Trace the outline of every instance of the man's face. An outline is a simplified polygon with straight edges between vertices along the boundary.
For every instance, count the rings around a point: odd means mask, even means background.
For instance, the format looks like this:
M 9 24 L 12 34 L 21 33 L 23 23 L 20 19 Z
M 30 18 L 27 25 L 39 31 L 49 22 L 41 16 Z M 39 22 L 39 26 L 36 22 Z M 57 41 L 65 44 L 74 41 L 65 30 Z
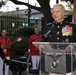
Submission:
M 2 36 L 5 37 L 7 33 L 7 31 L 6 30 L 2 30 Z
M 53 9 L 53 17 L 56 22 L 61 22 L 64 18 L 65 11 L 59 6 L 54 6 Z
M 39 34 L 39 30 L 40 29 L 36 28 L 34 30 L 35 35 L 38 35 Z

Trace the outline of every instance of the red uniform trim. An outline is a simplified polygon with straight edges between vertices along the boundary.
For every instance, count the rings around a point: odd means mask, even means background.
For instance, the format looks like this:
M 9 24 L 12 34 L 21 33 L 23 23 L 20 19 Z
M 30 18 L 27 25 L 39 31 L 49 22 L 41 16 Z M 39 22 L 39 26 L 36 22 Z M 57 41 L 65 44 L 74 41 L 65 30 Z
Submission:
M 11 49 L 11 45 L 7 47 L 8 51 L 5 55 L 6 56 L 11 56 L 10 49 Z M 5 45 L 6 46 L 11 43 L 11 39 L 10 38 L 6 38 Z M 0 37 L 0 48 L 4 43 L 4 38 L 2 37 Z
M 30 52 L 31 52 L 31 55 L 40 55 L 39 49 L 38 48 L 32 44 L 32 42 L 41 42 L 42 41 L 42 37 L 39 37 L 39 36 L 41 36 L 41 35 L 38 35 L 38 36 L 35 35 L 30 36 L 29 45 L 30 46 Z M 37 37 L 39 37 L 38 39 Z M 37 38 L 37 39 L 36 38 Z

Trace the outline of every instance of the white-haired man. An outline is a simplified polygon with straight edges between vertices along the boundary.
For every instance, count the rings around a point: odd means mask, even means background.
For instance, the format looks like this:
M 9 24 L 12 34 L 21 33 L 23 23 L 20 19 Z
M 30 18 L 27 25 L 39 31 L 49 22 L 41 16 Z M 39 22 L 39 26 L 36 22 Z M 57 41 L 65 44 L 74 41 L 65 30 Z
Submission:
M 66 21 L 64 20 L 65 10 L 64 6 L 61 4 L 57 4 L 53 6 L 53 15 L 52 13 L 54 21 L 55 22 L 49 23 L 46 25 L 44 33 L 48 32 L 49 29 L 50 31 L 50 27 L 53 26 L 53 28 L 52 32 L 47 38 L 46 40 L 45 38 L 45 41 L 50 42 L 63 42 L 67 43 L 72 42 L 76 42 L 76 24 L 75 24 L 71 22 Z M 66 65 L 65 63 L 66 67 L 66 72 L 68 72 L 66 73 L 71 72 L 71 56 L 72 55 L 68 54 L 66 56 Z M 73 46 L 71 45 L 69 45 L 65 47 L 65 50 L 68 52 L 70 52 L 71 48 L 73 48 Z M 61 47 L 60 46 L 59 44 L 54 46 L 57 48 Z

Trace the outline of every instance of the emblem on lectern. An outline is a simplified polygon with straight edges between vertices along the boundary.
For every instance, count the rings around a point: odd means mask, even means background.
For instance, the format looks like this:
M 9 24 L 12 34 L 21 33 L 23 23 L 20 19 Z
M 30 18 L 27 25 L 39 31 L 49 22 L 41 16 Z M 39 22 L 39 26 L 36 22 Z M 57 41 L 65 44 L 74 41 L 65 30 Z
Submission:
M 56 69 L 59 63 L 59 60 L 53 60 L 53 61 L 50 66 L 51 66 L 51 68 L 55 69 L 55 67 Z
M 52 69 L 58 68 L 57 67 L 59 63 L 59 62 L 58 58 L 63 56 L 63 54 L 61 53 L 46 53 L 46 55 L 51 57 L 53 60 L 51 64 L 50 65 Z

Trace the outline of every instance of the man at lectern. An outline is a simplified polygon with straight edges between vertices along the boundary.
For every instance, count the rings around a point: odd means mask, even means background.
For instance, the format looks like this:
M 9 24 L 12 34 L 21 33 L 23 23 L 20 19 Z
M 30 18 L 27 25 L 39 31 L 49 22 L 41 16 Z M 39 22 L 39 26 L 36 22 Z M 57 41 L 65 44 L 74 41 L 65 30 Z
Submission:
M 53 6 L 53 15 L 52 13 L 54 21 L 52 23 L 48 23 L 45 28 L 45 32 L 44 30 L 45 35 L 50 29 L 50 34 L 47 35 L 47 38 L 45 38 L 45 41 L 50 42 L 63 42 L 67 43 L 72 42 L 76 42 L 76 24 L 75 24 L 71 22 L 66 21 L 64 20 L 65 10 L 64 6 L 61 4 L 57 4 Z M 66 70 L 67 74 L 69 72 L 71 72 L 71 56 L 72 55 L 68 54 L 66 56 Z M 71 45 L 67 45 L 69 46 L 66 46 L 65 50 L 68 52 L 70 52 L 71 48 L 73 48 L 73 46 Z M 57 48 L 59 48 L 59 45 L 56 45 Z

